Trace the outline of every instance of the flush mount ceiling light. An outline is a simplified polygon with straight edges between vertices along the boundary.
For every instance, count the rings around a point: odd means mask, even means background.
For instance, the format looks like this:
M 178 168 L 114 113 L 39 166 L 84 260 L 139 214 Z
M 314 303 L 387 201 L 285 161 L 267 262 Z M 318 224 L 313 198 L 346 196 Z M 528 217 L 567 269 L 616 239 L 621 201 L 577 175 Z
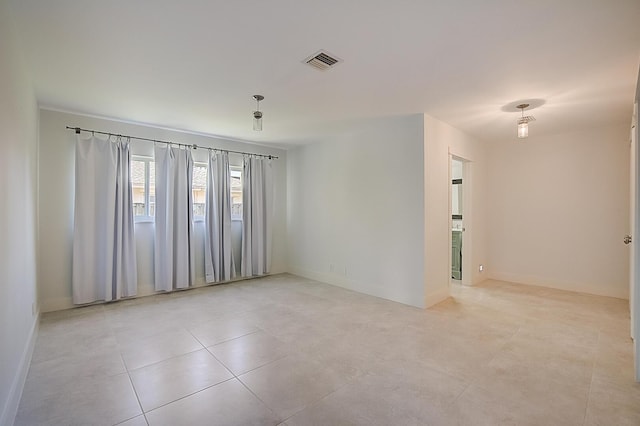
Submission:
M 253 95 L 253 97 L 256 101 L 257 104 L 256 111 L 253 112 L 254 121 L 253 119 L 253 130 L 256 131 L 262 131 L 262 119 L 263 115 L 261 111 L 260 112 L 259 103 L 260 101 L 264 100 L 264 96 L 260 95 Z
M 515 106 L 521 110 L 521 118 L 518 119 L 517 124 L 517 134 L 518 138 L 524 138 L 528 137 L 528 123 L 537 120 L 532 116 L 524 116 L 524 109 L 528 108 L 531 104 L 525 103 Z

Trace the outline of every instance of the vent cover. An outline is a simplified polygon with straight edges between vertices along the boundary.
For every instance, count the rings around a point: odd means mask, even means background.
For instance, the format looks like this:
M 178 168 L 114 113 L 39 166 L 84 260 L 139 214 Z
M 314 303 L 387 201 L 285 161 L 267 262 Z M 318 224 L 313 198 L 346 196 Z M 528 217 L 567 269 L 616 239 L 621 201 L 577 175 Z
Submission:
M 309 65 L 315 68 L 323 71 L 331 68 L 342 61 L 338 58 L 331 54 L 322 50 L 305 59 L 304 62 Z

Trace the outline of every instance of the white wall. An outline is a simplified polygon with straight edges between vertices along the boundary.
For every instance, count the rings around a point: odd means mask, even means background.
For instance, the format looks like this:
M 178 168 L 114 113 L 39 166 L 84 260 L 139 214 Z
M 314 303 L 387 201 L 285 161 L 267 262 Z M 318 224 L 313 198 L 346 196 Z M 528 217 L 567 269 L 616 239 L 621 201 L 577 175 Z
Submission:
M 466 160 L 465 166 L 464 189 L 465 193 L 464 220 L 466 230 L 463 236 L 464 255 L 463 260 L 463 277 L 471 275 L 468 284 L 476 284 L 486 279 L 486 269 L 483 274 L 478 271 L 478 264 L 486 264 L 486 231 L 485 208 L 486 166 L 485 145 L 463 132 L 428 115 L 424 115 L 424 173 L 425 203 L 424 220 L 425 226 L 424 247 L 425 279 L 425 305 L 430 306 L 439 302 L 449 296 L 449 285 L 451 274 L 451 217 L 449 212 L 451 191 L 450 162 L 450 154 Z
M 40 255 L 38 264 L 40 301 L 43 311 L 71 308 L 71 270 L 73 225 L 75 156 L 74 152 L 75 132 L 64 129 L 67 125 L 110 132 L 217 148 L 275 155 L 279 156 L 280 160 L 274 160 L 275 205 L 272 274 L 287 271 L 286 250 L 286 151 L 250 144 L 161 129 L 139 125 L 42 109 L 40 113 L 40 135 L 39 154 L 41 159 L 39 169 L 39 209 L 40 215 L 39 238 Z M 152 294 L 154 290 L 153 277 L 153 223 L 137 223 L 135 227 L 138 270 L 138 295 Z M 196 285 L 204 285 L 204 222 L 199 222 L 194 225 L 196 248 Z M 133 155 L 153 155 L 153 143 L 133 140 L 131 146 Z M 194 161 L 206 162 L 207 150 L 193 150 Z M 241 166 L 241 155 L 230 154 L 230 164 Z M 240 231 L 239 222 L 233 225 L 238 236 Z
M 339 135 L 317 143 L 293 149 L 288 152 L 288 232 L 290 269 L 294 273 L 372 295 L 420 307 L 424 306 L 423 266 L 424 262 L 424 217 L 423 120 L 421 114 L 377 119 L 353 125 Z
M 34 94 L 15 39 L 7 3 L 0 0 L 0 425 L 9 425 L 13 423 L 31 357 L 37 323 L 37 315 L 32 310 L 36 301 L 36 229 L 37 107 Z
M 491 278 L 622 298 L 628 298 L 628 250 L 621 240 L 629 231 L 629 125 L 625 125 L 606 127 L 549 136 L 536 137 L 535 132 L 527 139 L 496 142 L 489 145 L 488 166 L 488 211 L 490 266 Z

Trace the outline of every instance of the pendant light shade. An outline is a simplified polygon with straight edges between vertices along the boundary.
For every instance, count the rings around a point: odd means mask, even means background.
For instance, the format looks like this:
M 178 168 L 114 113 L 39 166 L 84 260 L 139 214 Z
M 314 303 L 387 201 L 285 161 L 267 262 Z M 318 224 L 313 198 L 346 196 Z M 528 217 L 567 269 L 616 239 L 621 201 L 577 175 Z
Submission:
M 520 122 L 519 120 L 517 128 L 517 134 L 518 138 L 524 138 L 528 137 L 528 123 L 526 122 Z
M 518 109 L 521 109 L 521 116 L 517 122 L 517 137 L 521 139 L 528 137 L 528 123 L 536 120 L 533 116 L 524 116 L 524 109 L 530 106 L 529 104 L 525 103 L 517 106 Z
M 259 102 L 264 99 L 264 96 L 260 95 L 253 95 L 253 97 L 256 101 L 257 102 L 257 106 L 256 111 L 253 112 L 253 130 L 256 131 L 262 131 L 262 119 L 263 115 L 261 111 L 259 109 Z

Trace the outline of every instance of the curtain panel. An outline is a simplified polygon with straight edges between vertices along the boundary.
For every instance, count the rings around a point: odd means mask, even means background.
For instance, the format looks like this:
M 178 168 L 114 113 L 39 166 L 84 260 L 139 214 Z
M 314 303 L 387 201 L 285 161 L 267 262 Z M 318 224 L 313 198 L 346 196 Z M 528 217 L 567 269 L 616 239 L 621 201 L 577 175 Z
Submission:
M 193 195 L 192 191 L 193 161 L 191 151 L 183 148 L 162 144 L 155 144 L 154 150 L 155 162 L 155 234 L 154 253 L 155 291 L 170 291 L 177 289 L 186 288 L 193 285 L 195 280 L 194 240 L 193 225 Z
M 213 151 L 208 154 L 208 174 L 205 207 L 205 273 L 206 283 L 228 281 L 236 276 L 234 259 L 232 251 L 231 232 L 231 198 L 230 173 L 228 153 Z
M 272 217 L 273 201 L 272 168 L 271 160 L 264 158 L 255 158 L 245 155 L 243 163 L 243 207 L 241 275 L 245 277 L 263 275 L 269 273 L 271 264 Z
M 130 162 L 129 140 L 111 136 L 105 140 L 92 135 L 88 140 L 76 135 L 75 154 L 75 195 L 72 273 L 72 291 L 74 304 L 83 304 L 98 301 L 109 301 L 136 295 L 137 291 L 137 278 Z

